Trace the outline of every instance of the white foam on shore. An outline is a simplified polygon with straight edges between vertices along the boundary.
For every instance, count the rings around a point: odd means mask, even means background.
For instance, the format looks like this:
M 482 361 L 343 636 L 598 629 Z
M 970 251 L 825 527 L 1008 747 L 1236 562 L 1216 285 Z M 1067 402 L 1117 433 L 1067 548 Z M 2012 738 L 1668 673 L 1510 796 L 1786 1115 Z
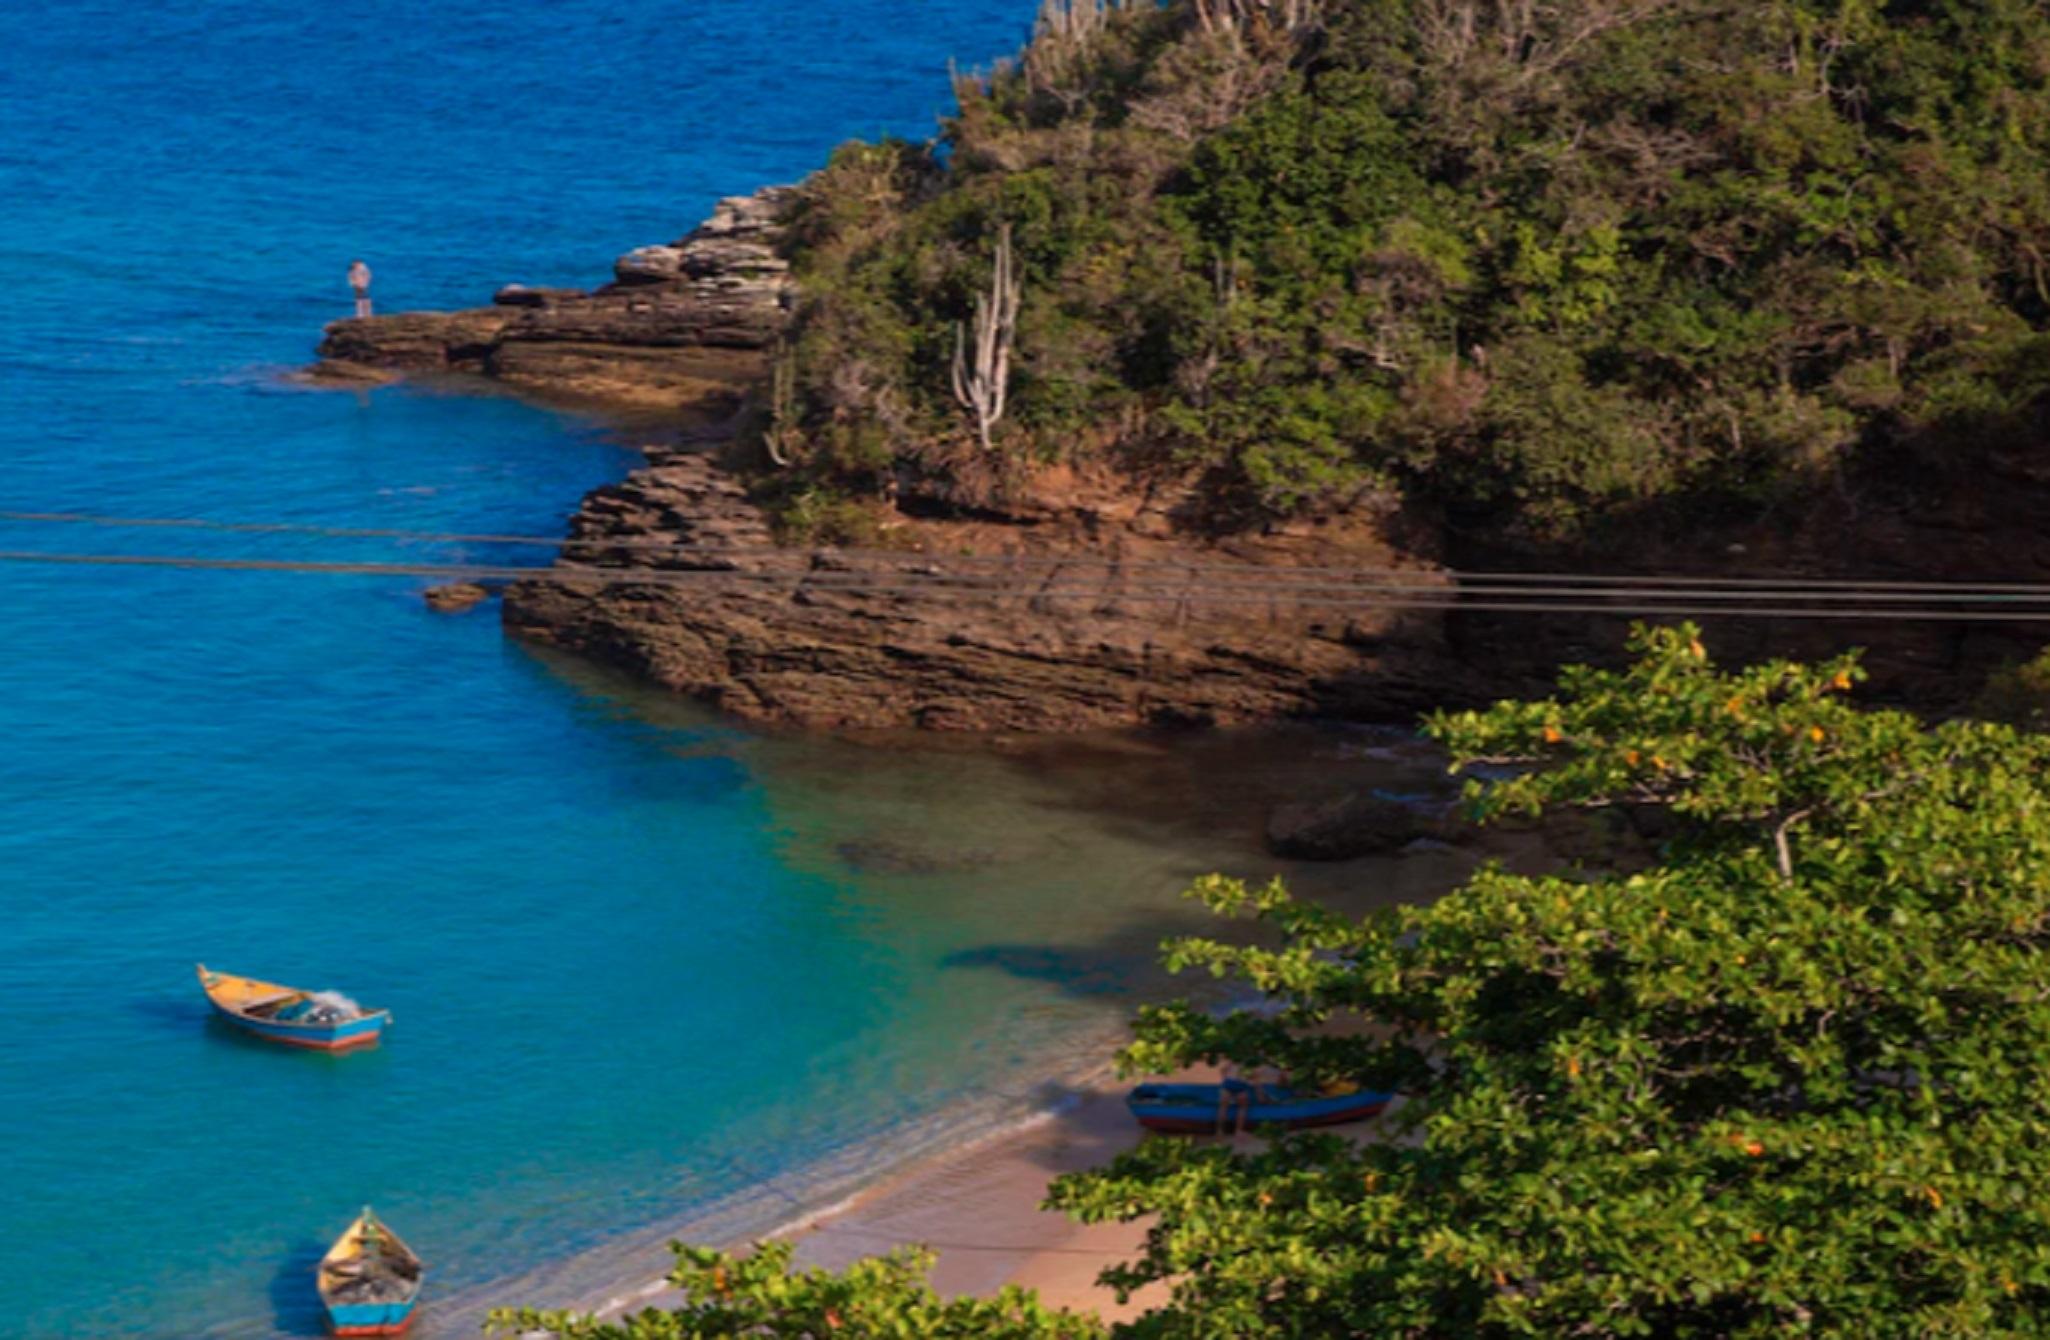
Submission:
M 968 1136 L 952 1144 L 938 1143 L 916 1155 L 902 1160 L 866 1184 L 831 1203 L 808 1211 L 761 1234 L 763 1239 L 777 1239 L 802 1233 L 844 1214 L 882 1190 L 899 1176 L 930 1160 L 963 1155 L 1008 1141 L 1026 1132 L 1050 1124 L 1075 1107 L 1077 1099 L 1071 1094 L 1040 1110 L 1009 1123 Z M 1077 1076 L 1067 1082 L 1084 1083 L 1088 1077 Z M 1106 1067 L 1094 1073 L 1108 1073 Z
M 1086 1067 L 1040 1070 L 1011 1087 L 985 1090 L 866 1139 L 825 1151 L 810 1163 L 690 1208 L 682 1216 L 645 1226 L 519 1275 L 469 1287 L 436 1303 L 433 1335 L 475 1334 L 489 1309 L 524 1305 L 587 1312 L 609 1320 L 648 1305 L 668 1290 L 669 1242 L 684 1241 L 737 1249 L 757 1241 L 796 1236 L 841 1215 L 926 1163 L 995 1145 L 1052 1122 L 1079 1104 L 1081 1091 L 1110 1074 L 1109 1056 L 1127 1034 L 1121 1022 L 1064 1040 L 1063 1052 L 1092 1058 Z

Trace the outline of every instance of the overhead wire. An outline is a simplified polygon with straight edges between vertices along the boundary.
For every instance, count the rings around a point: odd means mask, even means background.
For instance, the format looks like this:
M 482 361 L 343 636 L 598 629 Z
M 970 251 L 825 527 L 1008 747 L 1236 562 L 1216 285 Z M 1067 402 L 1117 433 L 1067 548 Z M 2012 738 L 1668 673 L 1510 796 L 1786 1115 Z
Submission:
M 187 555 L 0 550 L 0 563 L 371 576 L 481 582 L 533 581 L 557 585 L 650 586 L 705 590 L 788 587 L 792 594 L 827 594 L 1093 600 L 1099 610 L 1127 603 L 1169 603 L 1183 606 L 1356 607 L 1448 612 L 1609 614 L 1618 616 L 1902 620 L 2050 623 L 2050 590 L 2036 598 L 1977 596 L 2003 602 L 2003 608 L 1799 606 L 1749 604 L 1739 608 L 1657 602 L 1664 600 L 1758 599 L 1758 592 L 1572 590 L 1514 590 L 1449 582 L 1426 587 L 1342 586 L 1280 582 L 1266 587 L 1192 584 L 1184 588 L 1030 585 L 939 575 L 931 577 L 809 569 L 764 572 L 561 564 L 541 566 L 330 561 Z M 1849 600 L 1839 593 L 1770 592 L 1782 600 Z
M 901 549 L 819 546 L 818 550 L 846 560 L 1004 567 L 1103 568 L 1124 572 L 1169 571 L 1180 573 L 1247 575 L 1254 570 L 1294 576 L 1325 575 L 1416 578 L 1437 573 L 1464 586 L 1479 583 L 1521 586 L 1571 584 L 1577 587 L 1634 587 L 1643 585 L 1742 591 L 1893 591 L 1938 594 L 2014 595 L 2050 598 L 2050 583 L 1958 583 L 1902 580 L 1740 576 L 1637 575 L 1540 571 L 1461 571 L 1361 565 L 1278 565 L 1261 568 L 1252 563 L 1196 563 L 1081 553 L 939 554 Z M 287 521 L 230 521 L 206 518 L 142 517 L 67 511 L 0 510 L 0 522 L 144 529 L 183 529 L 257 535 L 302 535 L 321 538 L 386 539 L 419 544 L 478 544 L 611 551 L 674 552 L 706 560 L 789 559 L 803 552 L 786 546 L 707 545 L 676 538 L 645 536 L 546 536 L 485 532 L 445 532 L 383 527 L 350 527 Z

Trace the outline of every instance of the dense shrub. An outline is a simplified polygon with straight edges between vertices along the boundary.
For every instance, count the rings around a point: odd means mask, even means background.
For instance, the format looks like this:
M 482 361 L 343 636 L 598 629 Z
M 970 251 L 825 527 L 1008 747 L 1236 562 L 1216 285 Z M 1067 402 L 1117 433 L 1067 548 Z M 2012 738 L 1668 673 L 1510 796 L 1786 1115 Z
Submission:
M 1835 471 L 1874 442 L 1958 443 L 2050 387 L 2050 12 L 2029 0 L 1933 5 L 1916 0 L 1589 0 L 1513 7 L 1472 0 L 1329 0 L 1286 28 L 1281 5 L 1057 5 L 1021 58 L 957 83 L 962 105 L 934 145 L 847 146 L 806 187 L 794 248 L 805 300 L 796 333 L 805 470 L 850 489 L 882 488 L 886 468 L 848 461 L 848 423 L 878 425 L 891 458 L 916 458 L 969 435 L 947 385 L 954 330 L 985 283 L 997 225 L 1013 226 L 1024 285 L 1012 410 L 995 440 L 1027 460 L 1102 448 L 1111 424 L 1127 453 L 1200 468 L 1256 519 L 1390 484 L 1553 536 L 1651 498 L 1768 499 Z M 1250 14 L 1221 27 L 1198 12 Z

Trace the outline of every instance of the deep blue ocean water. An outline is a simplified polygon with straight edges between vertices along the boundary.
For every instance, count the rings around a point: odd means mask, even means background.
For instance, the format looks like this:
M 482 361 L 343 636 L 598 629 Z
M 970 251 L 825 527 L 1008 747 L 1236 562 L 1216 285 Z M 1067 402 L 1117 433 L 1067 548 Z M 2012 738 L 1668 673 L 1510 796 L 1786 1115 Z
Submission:
M 404 582 L 0 567 L 0 974 L 0 1335 L 257 1335 L 308 1328 L 307 1258 L 367 1200 L 405 1228 L 447 1292 L 588 1244 L 890 1124 L 1001 1068 L 971 1059 L 1017 991 L 999 973 L 948 999 L 935 961 L 979 933 L 894 925 L 872 879 L 792 847 L 824 847 L 836 776 L 781 801 L 754 742 L 707 719 L 658 722 L 502 641 L 491 613 L 438 619 Z M 0 5 L 0 507 L 556 534 L 581 491 L 623 470 L 628 455 L 593 426 L 510 402 L 409 392 L 305 393 L 276 379 L 348 305 L 342 268 L 367 257 L 385 308 L 473 305 L 504 280 L 591 285 L 623 249 L 680 235 L 721 195 L 797 177 L 845 136 L 929 132 L 946 96 L 945 66 L 1011 50 L 1029 19 L 1027 0 L 699 0 L 670 4 L 110 3 Z M 227 969 L 346 989 L 397 1012 L 389 1044 L 340 1061 L 246 1046 L 206 1023 L 190 975 L 200 958 Z M 0 547 L 406 558 L 388 547 L 5 526 Z
M 1190 925 L 1173 896 L 1187 877 L 1232 859 L 1241 835 L 1193 802 L 1210 760 L 1109 749 L 1059 763 L 980 750 L 890 751 L 748 732 L 503 640 L 493 613 L 430 614 L 414 581 L 0 564 L 0 1336 L 259 1336 L 315 1330 L 310 1263 L 361 1204 L 373 1203 L 432 1263 L 427 1335 L 473 1334 L 470 1304 L 520 1275 L 515 1301 L 571 1302 L 605 1270 L 543 1269 L 721 1204 L 729 1228 L 794 1208 L 866 1159 L 1035 1102 L 1052 1057 L 1115 1023 L 1158 934 Z M 634 459 L 599 426 L 514 402 L 409 389 L 305 391 L 282 379 L 348 304 L 344 266 L 366 257 L 383 308 L 473 306 L 501 282 L 593 285 L 619 251 L 682 234 L 722 195 L 797 178 L 846 136 L 929 132 L 945 105 L 947 60 L 973 64 L 1016 48 L 1032 0 L 717 0 L 608 6 L 528 0 L 460 5 L 58 2 L 0 11 L 0 508 L 554 535 L 582 493 Z M 341 1059 L 248 1044 L 208 1020 L 191 973 L 199 959 L 219 968 L 350 993 L 396 1012 L 384 1047 Z M 494 553 L 302 537 L 134 531 L 0 522 L 0 549 L 453 560 Z

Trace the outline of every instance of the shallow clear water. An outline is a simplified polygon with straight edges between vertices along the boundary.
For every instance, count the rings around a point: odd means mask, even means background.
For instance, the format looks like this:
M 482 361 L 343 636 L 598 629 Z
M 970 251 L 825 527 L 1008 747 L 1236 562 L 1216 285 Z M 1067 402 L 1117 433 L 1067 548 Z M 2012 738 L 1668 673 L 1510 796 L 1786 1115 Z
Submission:
M 1187 875 L 1245 856 L 1259 819 L 1244 802 L 1205 817 L 1187 803 L 1210 764 L 1175 751 L 1028 756 L 882 750 L 750 734 L 504 642 L 490 611 L 436 617 L 404 581 L 0 565 L 0 1011 L 10 1023 L 0 1074 L 0 1332 L 10 1336 L 304 1333 L 316 1326 L 309 1263 L 362 1202 L 374 1203 L 432 1262 L 435 1296 L 454 1297 L 753 1187 L 801 1201 L 807 1170 L 990 1094 L 1027 1101 L 1051 1050 L 1115 1022 L 1158 935 L 1190 921 L 1172 897 Z M 499 283 L 594 284 L 616 252 L 683 233 L 719 196 L 798 176 L 840 137 L 931 128 L 952 56 L 971 63 L 1017 45 L 1031 0 L 693 0 L 687 4 L 300 5 L 60 3 L 0 10 L 0 507 L 546 534 L 631 457 L 595 426 L 502 399 L 295 390 L 277 378 L 346 307 L 345 263 L 368 257 L 385 308 L 472 305 Z M 190 974 L 195 962 L 350 993 L 396 1013 L 386 1046 L 344 1059 L 274 1051 L 211 1025 Z M 0 524 L 0 548 L 402 558 L 389 544 Z

